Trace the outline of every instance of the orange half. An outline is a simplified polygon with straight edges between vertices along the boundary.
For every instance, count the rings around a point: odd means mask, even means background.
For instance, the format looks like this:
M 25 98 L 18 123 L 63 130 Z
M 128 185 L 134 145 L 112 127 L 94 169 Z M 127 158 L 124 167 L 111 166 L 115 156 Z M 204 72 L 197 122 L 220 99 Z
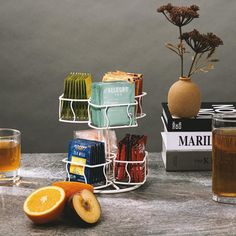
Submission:
M 59 182 L 55 182 L 51 185 L 53 186 L 57 186 L 63 188 L 65 192 L 66 196 L 67 200 L 68 199 L 74 194 L 78 192 L 80 192 L 84 189 L 86 189 L 92 192 L 94 192 L 94 189 L 92 185 L 80 182 L 71 182 L 65 181 L 61 181 Z
M 61 214 L 64 208 L 65 202 L 66 197 L 65 192 L 61 187 L 53 186 L 47 186 L 49 187 L 44 187 L 37 190 L 30 194 L 27 198 L 24 203 L 23 209 L 26 215 L 35 223 L 39 224 L 48 223 L 57 219 Z

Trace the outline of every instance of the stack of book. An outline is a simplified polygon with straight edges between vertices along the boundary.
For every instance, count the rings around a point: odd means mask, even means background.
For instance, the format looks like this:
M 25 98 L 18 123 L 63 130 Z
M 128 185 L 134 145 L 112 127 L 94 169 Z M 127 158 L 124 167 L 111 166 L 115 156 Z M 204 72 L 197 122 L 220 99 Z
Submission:
M 181 118 L 173 117 L 170 113 L 167 103 L 162 103 L 163 110 L 161 119 L 163 123 L 164 130 L 161 134 L 162 138 L 162 157 L 165 167 L 167 171 L 196 171 L 211 170 L 212 142 L 211 134 L 212 126 L 212 115 L 216 113 L 236 113 L 236 102 L 218 103 L 212 103 L 208 102 L 206 103 L 202 103 L 201 108 L 197 116 L 193 118 Z

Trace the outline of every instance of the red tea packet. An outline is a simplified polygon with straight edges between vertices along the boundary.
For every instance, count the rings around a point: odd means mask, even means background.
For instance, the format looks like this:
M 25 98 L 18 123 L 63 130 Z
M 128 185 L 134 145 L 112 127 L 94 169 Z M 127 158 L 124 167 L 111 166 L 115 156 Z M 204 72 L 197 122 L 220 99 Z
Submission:
M 145 150 L 147 138 L 147 136 L 143 135 L 142 136 L 138 135 L 133 135 L 127 134 L 119 143 L 118 147 L 119 146 L 117 155 L 116 160 L 136 162 L 138 161 L 142 162 L 144 160 L 145 156 Z M 138 183 L 143 182 L 146 174 L 145 169 L 147 170 L 147 166 L 144 166 L 146 162 L 140 163 L 122 163 L 116 162 L 115 167 L 115 172 L 114 170 L 116 180 L 124 182 L 129 182 Z M 126 165 L 127 167 L 127 172 L 126 169 Z

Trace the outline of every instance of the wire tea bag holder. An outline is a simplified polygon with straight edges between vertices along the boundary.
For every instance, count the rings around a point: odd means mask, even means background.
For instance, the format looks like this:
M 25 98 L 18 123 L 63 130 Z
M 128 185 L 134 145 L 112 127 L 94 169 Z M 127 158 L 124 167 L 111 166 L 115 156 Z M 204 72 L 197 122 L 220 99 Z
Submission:
M 94 193 L 119 193 L 131 191 L 138 188 L 143 185 L 146 181 L 147 173 L 147 159 L 148 153 L 146 150 L 143 160 L 139 161 L 122 161 L 116 159 L 116 153 L 112 153 L 110 149 L 110 144 L 109 129 L 130 128 L 134 127 L 138 127 L 138 119 L 144 118 L 147 114 L 143 112 L 142 103 L 143 97 L 147 95 L 146 91 L 141 93 L 143 94 L 135 96 L 135 101 L 132 103 L 119 104 L 105 105 L 98 105 L 91 103 L 91 99 L 72 99 L 64 98 L 62 94 L 59 98 L 59 121 L 69 123 L 87 123 L 89 127 L 98 130 L 100 135 L 104 135 L 105 139 L 105 149 L 106 159 L 105 163 L 95 165 L 91 165 L 70 161 L 68 161 L 68 158 L 65 158 L 61 161 L 66 164 L 66 168 L 67 178 L 70 182 L 70 176 L 69 169 L 70 165 L 76 166 L 82 169 L 83 176 L 84 178 L 84 182 L 87 183 L 87 177 L 85 173 L 85 168 L 102 168 L 103 173 L 104 177 L 104 181 L 101 183 L 94 184 Z M 113 108 L 116 107 L 126 107 L 127 116 L 129 119 L 129 124 L 112 126 L 108 125 L 110 124 L 108 113 L 109 109 Z M 91 111 L 91 107 L 104 110 L 104 117 L 106 122 L 106 126 L 100 127 L 95 126 L 92 122 Z M 132 182 L 132 180 L 128 168 L 129 165 L 141 165 L 144 167 L 143 174 L 143 181 L 139 182 Z M 75 103 L 81 103 L 79 102 L 87 103 L 88 116 L 88 120 L 76 120 L 76 112 L 72 105 Z M 116 180 L 115 175 L 115 164 L 120 164 L 124 165 L 124 169 L 127 177 L 124 181 L 120 181 Z M 63 119 L 61 112 L 62 112 L 63 101 L 70 102 L 70 108 L 73 115 L 72 120 Z M 131 107 L 135 107 L 134 118 L 130 110 Z M 139 114 L 136 112 L 139 110 Z
M 107 168 L 112 162 L 111 158 L 109 161 L 107 158 L 105 163 L 103 163 L 95 165 L 90 165 L 76 162 L 70 161 L 68 161 L 68 158 L 65 158 L 61 161 L 67 164 L 66 165 L 67 180 L 70 181 L 71 179 L 70 175 L 69 170 L 70 165 L 79 166 L 77 167 L 82 168 L 82 172 L 85 174 L 82 175 L 84 179 L 84 182 L 87 183 L 87 177 L 85 173 L 85 167 L 86 168 L 94 169 L 97 168 L 101 168 L 103 169 L 103 173 L 105 181 L 106 182 L 99 183 L 94 186 L 95 191 L 101 189 L 105 188 L 111 185 L 112 185 L 112 181 L 110 181 L 107 172 Z
M 133 103 L 118 104 L 106 105 L 98 105 L 91 103 L 90 99 L 88 102 L 89 106 L 88 107 L 88 115 L 89 119 L 88 126 L 89 126 L 94 129 L 101 129 L 99 130 L 108 129 L 115 129 L 122 128 L 137 127 L 138 125 L 136 120 L 136 116 L 134 117 L 132 117 L 132 113 L 129 112 L 131 107 L 136 107 L 138 104 L 137 100 Z M 126 107 L 126 111 L 128 119 L 129 119 L 129 124 L 124 125 L 110 126 L 110 120 L 108 114 L 109 109 L 113 108 L 117 108 L 115 107 Z M 100 127 L 93 125 L 91 115 L 91 107 L 96 108 L 101 110 L 104 109 L 104 117 L 107 125 L 102 127 Z M 132 122 L 133 120 L 134 118 L 134 122 Z
M 88 103 L 89 99 L 74 99 L 64 98 L 64 94 L 62 94 L 59 98 L 59 120 L 60 122 L 71 123 L 87 123 L 90 121 L 87 119 L 82 120 L 80 119 L 76 119 L 76 112 L 74 108 L 73 107 L 74 104 L 79 104 L 83 103 L 84 106 L 88 107 Z M 70 119 L 67 119 L 63 118 L 62 112 L 63 104 L 64 102 L 68 102 L 70 104 L 69 106 L 70 110 L 73 115 L 74 116 Z
M 147 94 L 146 92 L 142 92 L 142 94 L 138 95 L 135 96 L 135 98 L 138 103 L 137 108 L 141 109 L 140 110 L 140 114 L 138 114 L 136 115 L 136 119 L 140 119 L 145 117 L 146 115 L 146 113 L 143 113 L 142 102 L 143 97 L 147 95 Z

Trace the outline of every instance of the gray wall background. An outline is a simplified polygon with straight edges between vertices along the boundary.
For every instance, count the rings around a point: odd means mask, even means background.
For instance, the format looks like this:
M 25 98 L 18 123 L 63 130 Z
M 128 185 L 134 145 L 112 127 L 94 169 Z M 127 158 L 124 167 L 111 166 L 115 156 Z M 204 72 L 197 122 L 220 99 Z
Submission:
M 87 125 L 78 125 L 58 123 L 58 98 L 63 90 L 63 80 L 69 71 L 90 72 L 94 75 L 94 81 L 99 81 L 104 73 L 116 69 L 144 74 L 144 89 L 148 94 L 144 101 L 144 106 L 148 116 L 140 122 L 140 127 L 129 131 L 133 133 L 144 133 L 148 135 L 148 150 L 153 151 L 160 151 L 161 145 L 160 133 L 162 126 L 160 119 L 161 109 L 160 102 L 165 101 L 169 87 L 179 78 L 179 59 L 164 47 L 165 42 L 176 42 L 177 28 L 167 22 L 162 15 L 156 13 L 156 8 L 169 1 L 147 0 L 17 0 L 0 0 L 0 110 L 0 126 L 16 128 L 22 131 L 23 152 L 66 152 L 69 140 L 74 129 L 86 129 Z M 194 3 L 200 6 L 200 18 L 195 20 L 192 24 L 185 28 L 186 32 L 194 27 L 203 32 L 214 32 L 223 39 L 224 45 L 219 49 L 217 54 L 221 61 L 217 64 L 216 69 L 207 74 L 200 74 L 194 77 L 195 82 L 200 86 L 204 101 L 235 101 L 235 93 L 236 29 L 235 25 L 236 19 L 236 0 L 201 0 L 191 1 L 170 1 L 175 4 L 187 5 Z M 129 130 L 117 130 L 118 136 L 120 137 Z

